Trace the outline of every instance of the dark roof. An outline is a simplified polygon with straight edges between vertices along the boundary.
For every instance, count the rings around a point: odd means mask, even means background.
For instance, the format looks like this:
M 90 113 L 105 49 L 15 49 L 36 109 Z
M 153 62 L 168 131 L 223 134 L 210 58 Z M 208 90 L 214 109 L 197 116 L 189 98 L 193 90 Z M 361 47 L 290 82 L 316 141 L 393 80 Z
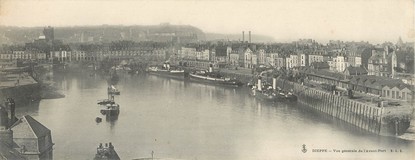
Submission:
M 387 86 L 391 88 L 396 87 L 397 87 L 400 89 L 407 88 L 411 90 L 413 90 L 413 87 L 410 85 L 403 83 L 402 80 L 398 79 L 388 78 L 390 77 L 385 77 L 370 75 L 358 75 L 360 76 L 355 76 L 351 78 L 351 82 L 354 84 L 366 85 L 373 88 L 382 88 L 385 86 Z
M 313 62 L 311 65 L 316 69 L 325 69 L 330 67 L 327 62 Z
M 345 78 L 345 76 L 343 74 L 329 71 L 330 70 L 320 69 L 319 70 L 307 67 L 307 68 L 300 69 L 302 70 L 300 71 L 307 74 L 311 74 L 313 75 L 330 79 L 339 80 L 344 80 Z
M 350 66 L 345 69 L 350 72 L 348 73 L 351 75 L 361 75 L 368 74 L 367 70 L 361 67 L 356 67 Z
M 223 47 L 218 47 L 214 48 L 216 49 L 215 55 L 216 53 L 216 56 L 227 56 L 227 47 L 225 46 Z

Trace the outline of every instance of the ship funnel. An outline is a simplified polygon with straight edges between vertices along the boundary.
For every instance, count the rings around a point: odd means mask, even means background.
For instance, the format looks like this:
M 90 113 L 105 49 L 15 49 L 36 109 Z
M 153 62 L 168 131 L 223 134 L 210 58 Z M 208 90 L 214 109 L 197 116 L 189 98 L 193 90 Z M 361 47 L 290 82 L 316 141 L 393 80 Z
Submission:
M 245 40 L 244 37 L 245 39 L 244 31 L 242 31 L 242 43 L 246 42 L 245 41 Z
M 211 63 L 209 66 L 209 72 L 213 72 L 213 65 Z
M 272 86 L 275 91 L 277 87 L 277 80 L 274 76 L 273 79 Z
M 170 64 L 168 62 L 166 65 L 166 69 L 169 70 L 170 70 Z
M 259 91 L 262 91 L 262 82 L 261 77 L 258 77 L 257 86 Z

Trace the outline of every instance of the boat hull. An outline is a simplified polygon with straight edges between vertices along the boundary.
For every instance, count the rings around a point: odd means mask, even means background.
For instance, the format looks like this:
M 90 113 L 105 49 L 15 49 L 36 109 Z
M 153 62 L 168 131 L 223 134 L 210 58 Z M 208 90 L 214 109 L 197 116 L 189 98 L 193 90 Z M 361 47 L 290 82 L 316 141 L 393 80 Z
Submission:
M 154 75 L 162 77 L 170 78 L 175 79 L 184 80 L 185 78 L 185 73 L 183 72 L 178 72 L 162 71 L 149 71 L 147 72 L 151 75 Z
M 119 112 L 119 108 L 118 110 L 112 109 L 102 109 L 101 112 L 101 114 L 108 116 L 118 116 L 120 111 Z
M 273 94 L 268 93 L 264 93 L 260 91 L 256 90 L 257 91 L 253 91 L 252 95 L 253 94 L 256 98 L 267 101 L 271 101 L 275 102 L 280 101 L 280 102 L 285 101 L 292 102 L 297 100 L 297 97 L 293 95 L 282 95 L 278 93 L 271 93 Z
M 242 83 L 234 80 L 225 80 L 216 78 L 212 78 L 199 75 L 191 74 L 189 74 L 190 80 L 194 81 L 192 82 L 197 82 L 209 84 L 225 86 L 237 87 L 242 86 Z

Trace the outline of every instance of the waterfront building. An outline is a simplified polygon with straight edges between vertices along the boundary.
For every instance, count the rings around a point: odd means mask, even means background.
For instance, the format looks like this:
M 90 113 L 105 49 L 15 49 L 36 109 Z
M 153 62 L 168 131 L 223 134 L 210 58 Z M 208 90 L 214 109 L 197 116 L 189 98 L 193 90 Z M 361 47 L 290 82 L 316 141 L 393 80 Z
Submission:
M 413 99 L 413 93 L 408 85 L 398 84 L 397 85 L 393 85 L 387 86 L 389 85 L 384 85 L 382 88 L 382 97 L 393 99 L 408 101 L 412 101 Z
M 386 45 L 383 49 L 383 50 L 378 48 L 373 50 L 372 49 L 372 54 L 368 61 L 368 74 L 371 75 L 387 77 L 393 77 L 395 73 L 394 68 L 395 67 L 397 67 L 397 58 L 394 50 L 390 48 Z
M 189 60 L 195 60 L 196 58 L 196 48 L 184 47 L 182 47 L 179 51 L 178 53 L 179 57 L 179 58 Z
M 39 53 L 33 53 L 35 54 L 34 58 L 35 56 L 35 60 L 41 60 L 42 61 L 47 60 L 47 56 L 46 53 L 42 52 L 37 52 Z
M 52 51 L 50 52 L 51 56 L 51 59 L 49 59 L 54 61 L 55 60 L 61 62 L 67 61 L 69 57 L 69 55 L 72 53 L 69 51 L 62 50 L 60 51 Z
M 71 61 L 81 61 L 85 60 L 85 51 L 81 51 L 75 50 L 76 51 L 72 51 L 71 54 Z
M 258 59 L 258 64 L 263 65 L 268 65 L 268 63 L 266 63 L 266 56 L 267 58 L 266 53 L 266 51 L 264 49 L 260 49 L 257 51 Z
M 388 99 L 399 100 L 410 101 L 414 100 L 414 86 L 403 83 L 401 80 L 387 77 L 382 77 L 371 75 L 361 75 L 359 76 L 353 76 L 350 80 L 350 88 L 358 92 L 367 93 L 383 97 Z
M 274 53 L 269 53 L 266 60 L 266 64 L 269 65 L 275 66 L 276 65 L 275 63 L 277 62 L 275 62 L 278 57 L 279 59 L 279 54 L 277 53 L 272 52 Z M 285 68 L 285 65 L 284 66 Z
M 351 66 L 356 67 L 360 67 L 362 65 L 362 61 L 361 57 L 355 56 L 348 56 L 347 59 L 347 61 L 350 67 Z
M 195 56 L 196 54 L 196 60 L 198 60 L 209 61 L 210 59 L 210 50 L 208 49 L 207 49 L 200 48 L 196 49 Z
M 51 135 L 51 131 L 39 122 L 34 119 L 31 116 L 27 115 L 21 118 L 11 126 L 13 133 L 13 140 L 17 145 L 19 149 L 20 154 L 29 159 L 53 159 L 53 144 Z
M 329 70 L 332 71 L 336 71 L 336 64 L 334 60 L 328 60 L 327 62 L 329 66 Z
M 258 52 L 254 52 L 252 55 L 251 64 L 252 62 L 251 67 L 252 68 L 259 66 L 258 63 L 259 59 L 257 58 L 259 57 Z
M 275 68 L 279 69 L 285 67 L 285 61 L 283 60 L 286 60 L 282 57 L 278 57 L 274 59 L 274 64 L 273 64 Z
M 324 60 L 324 59 L 323 55 L 319 55 L 311 54 L 309 55 L 308 56 L 308 64 L 310 64 L 310 65 L 315 62 L 323 62 Z
M 226 48 L 227 59 L 226 62 L 230 62 L 230 55 L 232 52 L 232 47 L 228 46 Z
M 299 62 L 299 56 L 297 55 L 290 55 L 290 57 L 292 61 L 292 66 L 294 67 L 298 67 L 300 63 Z
M 16 143 L 13 140 L 13 131 L 9 128 L 10 124 L 9 121 L 12 119 L 10 119 L 8 114 L 9 114 L 6 108 L 0 104 L 0 159 L 22 160 L 27 159 L 24 157 L 18 152 Z
M 13 51 L 13 59 L 31 59 L 31 55 L 27 53 L 24 51 Z
M 348 62 L 345 61 L 345 57 L 343 56 L 338 55 L 337 57 L 333 58 L 333 60 L 335 64 L 335 70 L 333 71 L 339 72 L 343 72 L 348 65 Z
M 322 84 L 322 83 L 326 84 L 335 85 L 337 89 L 345 91 L 348 87 L 349 83 L 349 81 L 344 74 L 336 72 L 333 72 L 329 70 L 323 69 L 315 69 L 308 67 L 306 67 L 302 69 L 301 68 L 300 72 L 307 76 L 308 79 L 317 83 Z
M 13 59 L 13 55 L 12 52 L 2 52 L 4 53 L 0 53 L 0 59 L 3 60 L 12 60 Z
M 240 60 L 239 55 L 237 52 L 233 52 L 231 53 L 230 54 L 230 58 L 229 63 L 233 66 L 239 66 L 239 58 Z
M 287 67 L 288 68 L 294 68 L 299 66 L 299 64 L 298 55 L 291 55 L 290 54 L 289 59 L 286 59 Z
M 253 51 L 248 47 L 246 47 L 243 52 L 243 56 L 239 58 L 242 58 L 243 59 L 242 64 L 243 62 L 243 67 L 246 68 L 252 68 L 252 57 Z
M 346 68 L 343 73 L 349 78 L 349 77 L 354 76 L 362 75 L 366 75 L 368 74 L 367 70 L 361 67 L 358 67 L 350 66 Z
M 226 63 L 228 60 L 228 48 L 229 48 L 231 47 L 222 46 L 218 46 L 212 50 L 212 53 L 214 53 L 214 56 L 211 57 L 215 57 L 213 59 L 214 62 L 221 63 Z
M 287 67 L 285 68 L 290 69 L 293 67 L 293 62 L 291 58 L 292 57 L 286 57 L 285 60 L 286 64 L 285 62 L 286 66 Z
M 308 59 L 308 55 L 307 55 L 303 53 L 302 53 L 298 55 L 299 60 L 298 61 L 299 64 L 296 66 L 306 67 L 304 66 L 309 66 L 308 61 L 309 63 Z

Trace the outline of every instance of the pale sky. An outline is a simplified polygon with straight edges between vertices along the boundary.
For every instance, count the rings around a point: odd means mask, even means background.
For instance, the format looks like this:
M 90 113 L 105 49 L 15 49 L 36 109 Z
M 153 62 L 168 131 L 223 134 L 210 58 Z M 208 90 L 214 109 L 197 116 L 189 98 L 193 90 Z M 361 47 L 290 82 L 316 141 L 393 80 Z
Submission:
M 84 1 L 78 0 L 0 0 L 0 25 L 17 26 L 63 26 L 96 25 L 108 24 L 113 25 L 155 25 L 166 22 L 173 24 L 192 25 L 201 29 L 205 32 L 226 33 L 239 33 L 243 30 L 270 36 L 279 41 L 289 41 L 304 38 L 310 38 L 325 42 L 330 39 L 349 41 L 368 41 L 374 43 L 380 43 L 386 41 L 396 42 L 400 35 L 404 41 L 413 41 L 415 36 L 414 25 L 414 0 L 245 0 L 241 1 L 233 0 L 180 0 L 176 1 L 168 0 L 140 0 L 136 1 L 128 0 L 88 0 Z

